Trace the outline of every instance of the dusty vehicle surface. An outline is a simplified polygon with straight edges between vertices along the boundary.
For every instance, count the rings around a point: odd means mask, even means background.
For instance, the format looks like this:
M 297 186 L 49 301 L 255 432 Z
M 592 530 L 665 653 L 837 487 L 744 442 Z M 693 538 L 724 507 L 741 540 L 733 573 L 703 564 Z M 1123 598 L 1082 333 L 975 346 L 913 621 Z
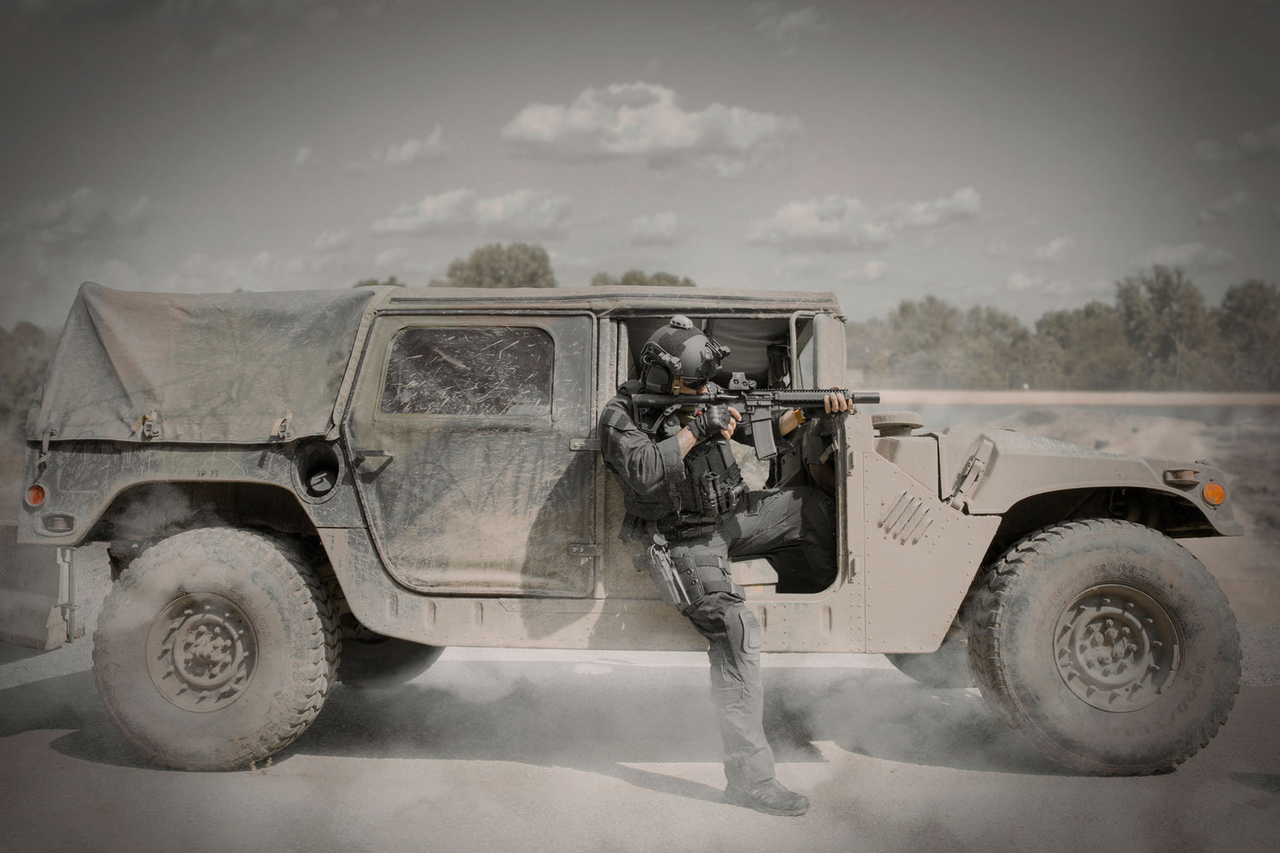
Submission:
M 70 547 L 109 541 L 114 581 L 94 636 L 94 676 L 111 717 L 130 740 L 157 763 L 187 769 L 232 769 L 264 758 L 302 735 L 333 685 L 386 686 L 414 678 L 449 645 L 577 649 L 697 650 L 704 641 L 632 563 L 640 545 L 619 542 L 622 496 L 601 463 L 595 431 L 599 410 L 636 368 L 637 349 L 671 314 L 684 314 L 732 350 L 723 367 L 773 389 L 845 388 L 845 329 L 831 294 L 679 289 L 482 290 L 377 288 L 301 293 L 178 295 L 124 293 L 86 284 L 72 309 L 44 386 L 31 412 L 19 540 Z M 802 594 L 779 592 L 767 561 L 734 565 L 761 624 L 764 652 L 882 652 L 916 679 L 939 686 L 977 684 L 996 711 L 1043 752 L 1072 769 L 1110 775 L 1167 771 L 1204 746 L 1223 724 L 1236 696 L 1241 662 L 1235 619 L 1214 580 L 1176 538 L 1239 535 L 1221 472 L 1208 464 L 1107 454 L 1021 433 L 975 426 L 929 431 L 914 414 L 860 407 L 831 422 L 828 452 L 838 516 L 839 572 L 828 589 Z M 799 483 L 808 475 L 797 448 L 784 448 L 768 468 L 771 485 Z

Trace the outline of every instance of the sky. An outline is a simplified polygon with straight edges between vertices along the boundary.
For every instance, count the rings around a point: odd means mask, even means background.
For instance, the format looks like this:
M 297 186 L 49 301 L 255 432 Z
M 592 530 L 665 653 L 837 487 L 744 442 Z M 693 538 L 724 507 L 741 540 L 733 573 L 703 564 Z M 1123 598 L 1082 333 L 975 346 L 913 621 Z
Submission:
M 424 285 L 481 244 L 519 242 L 546 247 L 560 286 L 586 286 L 598 272 L 666 271 L 712 288 L 834 291 L 850 320 L 883 317 L 902 300 L 935 295 L 963 308 L 992 304 L 1030 323 L 1047 311 L 1114 299 L 1115 282 L 1158 264 L 1182 267 L 1215 305 L 1228 287 L 1252 278 L 1280 281 L 1280 2 L 928 2 L 727 2 L 284 0 L 11 0 L 0 15 L 0 326 L 25 320 L 56 329 L 85 279 L 118 289 L 172 292 L 335 288 L 373 277 Z

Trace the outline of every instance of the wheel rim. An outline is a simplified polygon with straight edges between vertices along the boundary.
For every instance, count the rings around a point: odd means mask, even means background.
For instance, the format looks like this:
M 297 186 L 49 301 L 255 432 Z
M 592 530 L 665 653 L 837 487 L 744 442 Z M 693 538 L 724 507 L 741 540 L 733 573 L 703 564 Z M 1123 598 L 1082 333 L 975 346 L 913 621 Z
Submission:
M 1155 702 L 1175 679 L 1180 662 L 1181 639 L 1175 624 L 1163 606 L 1141 590 L 1123 585 L 1110 584 L 1092 587 L 1075 598 L 1063 611 L 1058 620 L 1054 636 L 1055 663 L 1065 684 L 1081 701 L 1101 710 L 1120 713 L 1136 711 Z
M 203 713 L 222 709 L 236 701 L 248 686 L 256 667 L 256 638 L 251 623 L 242 610 L 228 599 L 217 593 L 188 593 L 165 607 L 152 622 L 147 645 L 147 660 L 150 677 L 159 694 L 179 709 Z

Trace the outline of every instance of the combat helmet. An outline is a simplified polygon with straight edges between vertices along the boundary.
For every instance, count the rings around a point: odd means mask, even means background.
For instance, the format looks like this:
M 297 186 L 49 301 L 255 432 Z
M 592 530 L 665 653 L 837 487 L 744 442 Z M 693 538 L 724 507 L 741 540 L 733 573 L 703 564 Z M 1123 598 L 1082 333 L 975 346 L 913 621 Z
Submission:
M 686 316 L 676 315 L 648 339 L 641 352 L 641 379 L 647 393 L 670 394 L 674 379 L 679 378 L 686 387 L 701 388 L 720 370 L 721 360 L 730 354 L 730 349 L 707 337 Z

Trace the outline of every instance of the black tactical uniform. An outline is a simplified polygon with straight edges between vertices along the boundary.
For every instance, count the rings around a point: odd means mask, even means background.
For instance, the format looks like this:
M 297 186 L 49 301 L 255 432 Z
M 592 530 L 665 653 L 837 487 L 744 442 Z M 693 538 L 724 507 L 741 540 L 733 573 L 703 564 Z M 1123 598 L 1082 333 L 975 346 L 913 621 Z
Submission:
M 708 642 L 713 699 L 724 747 L 728 801 L 774 814 L 804 814 L 809 800 L 785 789 L 775 779 L 773 756 L 762 727 L 763 699 L 760 672 L 761 629 L 755 614 L 744 605 L 744 590 L 730 579 L 730 560 L 766 556 L 779 572 L 781 591 L 815 591 L 826 587 L 835 577 L 834 507 L 829 497 L 815 488 L 748 491 L 728 444 L 718 430 L 699 440 L 683 459 L 677 436 L 692 412 L 633 412 L 630 397 L 646 386 L 642 381 L 631 381 L 602 410 L 599 433 L 604 461 L 620 484 L 628 513 L 621 539 L 665 542 L 687 600 L 681 610 Z M 689 329 L 678 316 L 653 339 L 672 329 Z M 679 342 L 667 341 L 665 349 L 679 353 Z

